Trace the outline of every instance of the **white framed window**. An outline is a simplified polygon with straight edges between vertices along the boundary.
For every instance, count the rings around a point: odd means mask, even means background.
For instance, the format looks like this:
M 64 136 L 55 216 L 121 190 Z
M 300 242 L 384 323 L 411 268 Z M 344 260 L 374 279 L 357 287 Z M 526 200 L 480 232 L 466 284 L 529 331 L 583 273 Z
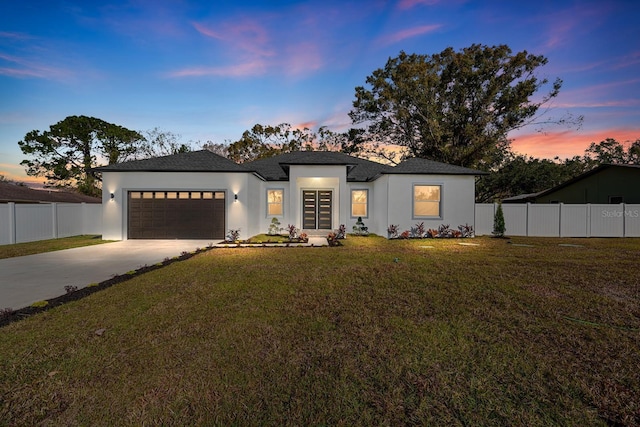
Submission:
M 284 189 L 267 189 L 267 216 L 282 216 L 284 212 Z
M 352 189 L 351 192 L 351 217 L 355 218 L 359 217 L 366 218 L 368 217 L 368 189 Z
M 413 219 L 428 218 L 440 218 L 442 213 L 441 206 L 442 185 L 420 184 L 413 184 Z

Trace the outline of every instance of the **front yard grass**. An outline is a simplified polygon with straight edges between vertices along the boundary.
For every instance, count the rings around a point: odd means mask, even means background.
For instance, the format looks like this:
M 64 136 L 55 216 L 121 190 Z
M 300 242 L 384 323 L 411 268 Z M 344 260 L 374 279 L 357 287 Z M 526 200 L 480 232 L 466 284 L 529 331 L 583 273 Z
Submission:
M 213 250 L 145 274 L 82 299 L 0 329 L 0 425 L 574 425 L 640 425 L 640 239 L 548 239 L 536 238 L 463 240 L 480 246 L 462 246 L 460 240 L 387 240 L 376 237 L 349 237 L 342 247 Z
M 100 235 L 81 235 L 77 236 L 31 242 L 4 245 L 0 245 L 0 259 L 29 255 L 78 247 L 94 245 L 111 242 L 106 240 L 102 240 Z

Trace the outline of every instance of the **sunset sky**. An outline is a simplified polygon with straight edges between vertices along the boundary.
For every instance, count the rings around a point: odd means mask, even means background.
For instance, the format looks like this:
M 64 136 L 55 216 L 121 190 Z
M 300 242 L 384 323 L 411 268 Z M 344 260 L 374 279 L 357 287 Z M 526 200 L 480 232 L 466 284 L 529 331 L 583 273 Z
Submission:
M 233 141 L 255 124 L 277 124 L 283 122 L 315 129 L 324 125 L 335 131 L 345 131 L 351 124 L 348 116 L 356 86 L 365 84 L 365 78 L 399 52 L 433 54 L 451 46 L 457 50 L 475 43 L 490 45 L 508 44 L 513 50 L 545 55 L 550 61 L 539 73 L 543 77 L 564 79 L 564 85 L 548 116 L 561 116 L 567 112 L 585 117 L 581 129 L 550 127 L 540 134 L 535 126 L 512 133 L 514 150 L 538 157 L 565 157 L 582 154 L 589 144 L 611 136 L 622 142 L 640 138 L 640 1 L 468 1 L 448 0 L 350 1 L 346 0 L 264 1 L 131 0 L 127 1 L 28 0 L 0 2 L 0 174 L 12 179 L 28 181 L 20 161 L 25 158 L 17 144 L 30 130 L 43 130 L 70 115 L 90 115 L 141 132 L 155 127 L 181 135 L 181 142 Z

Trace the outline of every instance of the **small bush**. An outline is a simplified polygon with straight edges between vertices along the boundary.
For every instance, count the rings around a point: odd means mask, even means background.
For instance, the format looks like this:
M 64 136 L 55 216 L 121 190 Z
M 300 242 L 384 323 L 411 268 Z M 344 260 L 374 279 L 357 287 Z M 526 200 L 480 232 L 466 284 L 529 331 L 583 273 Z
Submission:
M 230 229 L 227 234 L 225 241 L 228 242 L 232 243 L 238 241 L 239 239 L 240 234 L 240 230 L 238 229 Z
M 63 286 L 66 293 L 70 293 L 74 292 L 78 290 L 78 287 L 76 286 L 70 285 Z
M 282 231 L 282 227 L 280 227 L 281 224 L 279 220 L 275 217 L 271 220 L 267 234 L 270 235 L 278 235 Z
M 493 230 L 492 234 L 496 237 L 504 237 L 506 230 L 504 216 L 501 203 L 497 205 L 498 207 L 494 216 L 494 221 Z
M 289 236 L 289 240 L 291 240 L 295 239 L 300 231 L 295 225 L 289 224 L 288 223 L 287 229 Z
M 345 239 L 346 235 L 346 226 L 343 224 L 341 224 L 335 234 L 336 234 L 336 239 Z
M 368 229 L 365 225 L 362 219 L 362 217 L 358 217 L 357 220 L 356 224 L 352 227 L 352 231 L 354 235 L 365 236 L 369 234 Z
M 392 239 L 393 238 L 398 238 L 399 226 L 399 225 L 390 224 L 387 230 L 388 236 L 388 238 Z

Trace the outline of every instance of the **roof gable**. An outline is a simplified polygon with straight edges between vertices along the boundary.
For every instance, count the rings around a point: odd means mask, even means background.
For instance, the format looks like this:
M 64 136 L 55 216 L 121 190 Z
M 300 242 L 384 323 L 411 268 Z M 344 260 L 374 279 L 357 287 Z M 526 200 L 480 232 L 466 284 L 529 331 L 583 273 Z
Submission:
M 252 169 L 267 180 L 274 181 L 284 181 L 288 180 L 288 172 L 290 166 L 316 165 L 323 166 L 343 166 L 347 167 L 347 180 L 365 182 L 374 180 L 386 171 L 393 169 L 389 166 L 364 159 L 354 157 L 340 152 L 318 151 L 296 151 L 254 161 L 243 164 L 248 168 Z

